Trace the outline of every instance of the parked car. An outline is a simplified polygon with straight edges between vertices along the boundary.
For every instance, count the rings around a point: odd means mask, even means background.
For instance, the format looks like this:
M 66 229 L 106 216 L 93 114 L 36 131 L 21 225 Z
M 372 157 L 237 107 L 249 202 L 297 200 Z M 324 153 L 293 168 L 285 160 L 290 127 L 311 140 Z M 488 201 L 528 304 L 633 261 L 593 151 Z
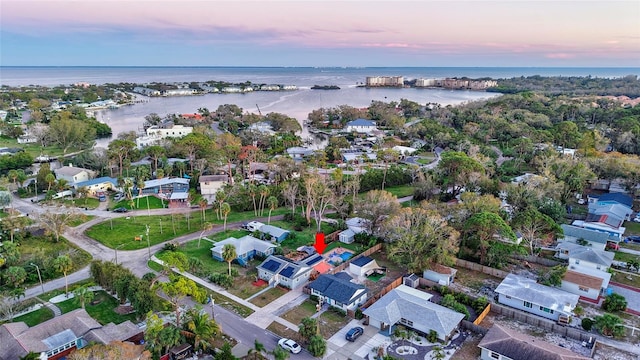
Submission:
M 283 338 L 278 341 L 278 345 L 282 348 L 291 352 L 295 354 L 300 353 L 302 349 L 300 345 L 292 339 Z
M 349 341 L 354 341 L 363 334 L 364 330 L 362 327 L 353 327 L 347 332 L 345 338 Z
M 124 194 L 122 193 L 118 193 L 114 196 L 114 200 L 117 201 L 118 201 L 124 198 Z
M 114 212 L 119 213 L 125 213 L 129 210 L 128 209 L 123 207 L 118 207 L 120 208 L 116 208 L 112 211 Z
M 636 242 L 640 242 L 640 236 L 636 235 L 632 235 L 634 236 L 629 236 L 625 239 L 628 241 Z
M 633 220 L 635 222 L 636 222 L 640 223 L 640 213 L 638 213 Z

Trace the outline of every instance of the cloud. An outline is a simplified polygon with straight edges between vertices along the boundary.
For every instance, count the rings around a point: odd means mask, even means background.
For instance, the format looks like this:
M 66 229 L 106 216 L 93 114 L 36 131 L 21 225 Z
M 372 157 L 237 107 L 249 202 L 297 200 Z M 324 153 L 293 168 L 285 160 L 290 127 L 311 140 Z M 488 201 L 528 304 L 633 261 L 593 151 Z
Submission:
M 575 54 L 561 53 L 548 53 L 544 55 L 546 56 L 544 57 L 551 59 L 572 59 L 576 57 L 576 55 Z

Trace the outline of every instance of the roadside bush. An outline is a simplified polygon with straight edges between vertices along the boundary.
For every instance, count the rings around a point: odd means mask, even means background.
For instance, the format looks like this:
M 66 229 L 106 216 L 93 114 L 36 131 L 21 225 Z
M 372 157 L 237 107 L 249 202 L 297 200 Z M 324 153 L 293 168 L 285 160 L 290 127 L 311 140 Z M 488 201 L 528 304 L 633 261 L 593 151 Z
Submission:
M 608 312 L 617 312 L 626 310 L 627 306 L 626 298 L 619 294 L 613 293 L 606 297 L 602 305 L 603 309 Z
M 212 273 L 214 274 L 210 275 L 209 280 L 213 283 L 223 287 L 223 288 L 227 289 L 233 286 L 233 278 L 227 274 L 223 273 Z
M 472 307 L 477 313 L 481 313 L 486 307 L 488 303 L 488 300 L 483 296 L 482 296 L 473 301 Z
M 588 318 L 583 318 L 581 324 L 582 328 L 586 331 L 590 331 L 592 329 L 594 321 L 592 319 Z
M 355 319 L 359 320 L 363 319 L 364 316 L 361 308 L 357 308 L 354 315 L 355 317 Z
M 174 243 L 168 242 L 170 243 L 166 243 L 163 247 L 163 250 L 168 251 L 176 251 L 178 249 L 178 245 Z

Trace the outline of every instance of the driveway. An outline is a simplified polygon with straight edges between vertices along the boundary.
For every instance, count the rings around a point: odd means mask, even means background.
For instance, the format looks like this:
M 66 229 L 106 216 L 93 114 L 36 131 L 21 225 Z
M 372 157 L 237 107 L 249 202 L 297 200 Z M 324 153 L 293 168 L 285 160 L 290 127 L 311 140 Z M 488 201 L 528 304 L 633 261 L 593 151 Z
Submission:
M 331 337 L 327 342 L 327 353 L 323 359 L 328 360 L 339 360 L 350 359 L 357 360 L 366 359 L 368 354 L 370 359 L 376 354 L 371 350 L 381 345 L 385 347 L 391 343 L 390 338 L 379 333 L 377 329 L 371 326 L 362 325 L 360 320 L 353 320 Z M 345 336 L 349 329 L 356 326 L 363 327 L 364 333 L 355 342 L 346 341 Z
M 618 294 L 624 296 L 627 302 L 627 308 L 640 314 L 640 291 L 632 289 L 621 284 L 610 282 L 609 287 L 613 292 Z

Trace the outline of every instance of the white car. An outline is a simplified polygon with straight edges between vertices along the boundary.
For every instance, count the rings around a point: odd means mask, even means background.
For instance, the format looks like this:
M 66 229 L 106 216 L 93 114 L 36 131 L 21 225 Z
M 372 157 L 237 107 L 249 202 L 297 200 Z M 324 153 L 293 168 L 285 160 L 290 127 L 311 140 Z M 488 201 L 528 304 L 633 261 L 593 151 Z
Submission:
M 292 339 L 283 338 L 278 341 L 278 345 L 282 348 L 291 352 L 295 354 L 300 353 L 302 349 L 300 345 Z
M 637 214 L 635 218 L 634 217 L 633 221 L 636 222 L 640 223 L 640 213 L 638 214 Z

